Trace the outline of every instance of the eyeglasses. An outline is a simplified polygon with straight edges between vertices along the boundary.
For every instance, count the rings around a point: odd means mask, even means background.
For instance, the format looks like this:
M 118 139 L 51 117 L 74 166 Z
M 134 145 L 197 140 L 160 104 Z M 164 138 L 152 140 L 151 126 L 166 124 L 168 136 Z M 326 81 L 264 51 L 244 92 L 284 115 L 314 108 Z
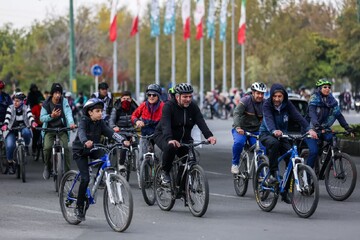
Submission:
M 331 89 L 331 86 L 322 86 L 322 88 L 328 89 L 326 88 Z
M 156 97 L 158 95 L 154 94 L 147 94 L 148 97 Z

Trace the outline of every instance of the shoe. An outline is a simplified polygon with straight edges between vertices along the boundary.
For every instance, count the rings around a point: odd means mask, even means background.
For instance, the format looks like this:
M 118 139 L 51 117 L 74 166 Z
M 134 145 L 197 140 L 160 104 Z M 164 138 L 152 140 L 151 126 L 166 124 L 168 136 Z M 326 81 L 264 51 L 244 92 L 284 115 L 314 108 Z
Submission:
M 236 165 L 233 164 L 231 168 L 231 173 L 234 174 L 239 174 L 239 167 L 240 166 Z
M 289 195 L 287 191 L 286 191 L 282 193 L 281 192 L 282 200 L 283 201 L 288 204 L 291 204 L 292 201 L 290 196 Z
M 12 175 L 16 173 L 16 167 L 14 162 L 10 162 L 12 163 L 9 163 L 8 168 L 8 172 L 11 176 Z
M 44 169 L 43 173 L 43 177 L 46 181 L 47 180 L 50 178 L 50 173 L 47 166 L 45 166 Z
M 266 180 L 267 187 L 268 186 L 274 186 L 278 184 L 279 184 L 277 176 L 277 174 L 270 174 L 269 178 Z
M 162 183 L 167 184 L 171 182 L 170 176 L 168 172 L 164 171 L 162 171 L 161 176 Z
M 83 206 L 76 206 L 76 208 L 74 210 L 75 215 L 77 219 L 77 220 L 81 221 L 85 221 L 85 211 Z
M 118 171 L 120 172 L 121 171 L 125 171 L 125 169 L 126 169 L 124 165 L 119 164 L 118 167 Z

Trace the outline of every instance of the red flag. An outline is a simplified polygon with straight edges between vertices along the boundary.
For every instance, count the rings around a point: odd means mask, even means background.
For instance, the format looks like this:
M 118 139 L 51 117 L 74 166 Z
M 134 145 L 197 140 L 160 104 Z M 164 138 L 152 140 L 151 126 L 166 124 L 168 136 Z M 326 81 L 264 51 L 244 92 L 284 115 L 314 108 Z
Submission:
M 203 36 L 203 18 L 205 14 L 205 9 L 204 0 L 197 0 L 195 12 L 194 10 L 194 20 L 196 28 L 196 40 L 200 40 Z
M 239 23 L 238 36 L 238 43 L 241 45 L 245 43 L 246 39 L 246 1 L 244 0 L 242 0 L 241 9 L 241 15 Z
M 200 40 L 203 36 L 203 23 L 201 20 L 200 24 L 197 25 L 196 34 L 196 40 Z
M 117 36 L 117 6 L 118 0 L 113 0 L 112 3 L 112 5 L 110 19 L 109 37 L 110 41 L 114 42 L 116 40 Z
M 191 33 L 190 26 L 190 0 L 183 0 L 182 7 L 182 11 L 183 29 L 183 34 L 184 40 L 190 38 L 190 31 Z
M 137 34 L 138 30 L 138 26 L 139 20 L 138 14 L 134 19 L 132 25 L 132 27 L 130 35 L 131 37 Z

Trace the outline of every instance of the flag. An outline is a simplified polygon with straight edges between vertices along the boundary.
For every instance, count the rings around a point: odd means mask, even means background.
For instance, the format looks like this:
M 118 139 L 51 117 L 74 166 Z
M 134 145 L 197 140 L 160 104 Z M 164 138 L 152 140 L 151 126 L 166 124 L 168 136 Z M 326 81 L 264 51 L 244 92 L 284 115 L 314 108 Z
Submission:
M 159 4 L 158 0 L 152 0 L 150 16 L 151 32 L 151 37 L 156 37 L 160 35 L 159 18 Z
M 113 0 L 111 6 L 110 24 L 109 33 L 109 38 L 111 42 L 112 42 L 116 41 L 117 35 L 117 10 L 118 0 Z
M 238 43 L 241 45 L 245 43 L 246 39 L 246 0 L 242 0 L 241 9 L 241 14 L 239 23 L 238 36 Z
M 165 35 L 169 35 L 174 34 L 176 29 L 175 18 L 175 0 L 167 0 L 165 14 L 164 29 L 164 33 Z
M 207 22 L 207 36 L 210 40 L 211 39 L 215 37 L 215 10 L 216 12 L 215 4 L 214 0 L 209 0 L 209 6 Z
M 130 35 L 131 37 L 136 35 L 138 32 L 139 19 L 139 15 L 140 7 L 139 0 L 137 2 L 137 14 L 134 19 L 132 23 L 132 26 Z
M 203 18 L 205 14 L 205 9 L 204 0 L 197 0 L 196 4 L 196 8 L 194 12 L 194 20 L 196 28 L 196 40 L 200 40 L 203 36 Z
M 227 8 L 229 0 L 222 0 L 221 4 L 220 17 L 220 41 L 224 41 L 226 39 L 226 35 L 227 19 Z
M 191 5 L 190 0 L 183 0 L 182 7 L 182 11 L 183 29 L 183 34 L 184 40 L 190 38 L 190 3 Z

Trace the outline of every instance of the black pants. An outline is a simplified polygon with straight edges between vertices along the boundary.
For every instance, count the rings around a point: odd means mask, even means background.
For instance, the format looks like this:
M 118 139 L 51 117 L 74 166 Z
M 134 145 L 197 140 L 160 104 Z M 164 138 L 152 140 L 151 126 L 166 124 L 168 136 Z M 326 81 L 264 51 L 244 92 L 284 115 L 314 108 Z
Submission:
M 260 139 L 261 143 L 265 146 L 267 154 L 269 158 L 270 164 L 270 172 L 274 172 L 278 170 L 278 158 L 285 153 L 291 148 L 291 144 L 289 143 L 288 139 L 284 138 L 277 138 L 272 135 L 260 135 Z M 290 156 L 285 159 L 285 160 L 287 164 Z
M 38 149 L 39 145 L 38 147 L 39 143 L 38 142 L 41 135 L 41 131 L 36 129 L 32 129 L 33 134 L 32 143 L 32 152 L 35 153 Z
M 179 157 L 181 157 L 187 154 L 189 150 L 188 149 L 187 147 L 183 147 L 177 148 L 172 145 L 173 144 L 167 144 L 169 143 L 165 140 L 162 140 L 156 141 L 158 139 L 155 139 L 155 141 L 156 145 L 161 149 L 163 153 L 162 158 L 162 167 L 164 171 L 169 172 L 170 172 L 171 168 L 176 154 Z

